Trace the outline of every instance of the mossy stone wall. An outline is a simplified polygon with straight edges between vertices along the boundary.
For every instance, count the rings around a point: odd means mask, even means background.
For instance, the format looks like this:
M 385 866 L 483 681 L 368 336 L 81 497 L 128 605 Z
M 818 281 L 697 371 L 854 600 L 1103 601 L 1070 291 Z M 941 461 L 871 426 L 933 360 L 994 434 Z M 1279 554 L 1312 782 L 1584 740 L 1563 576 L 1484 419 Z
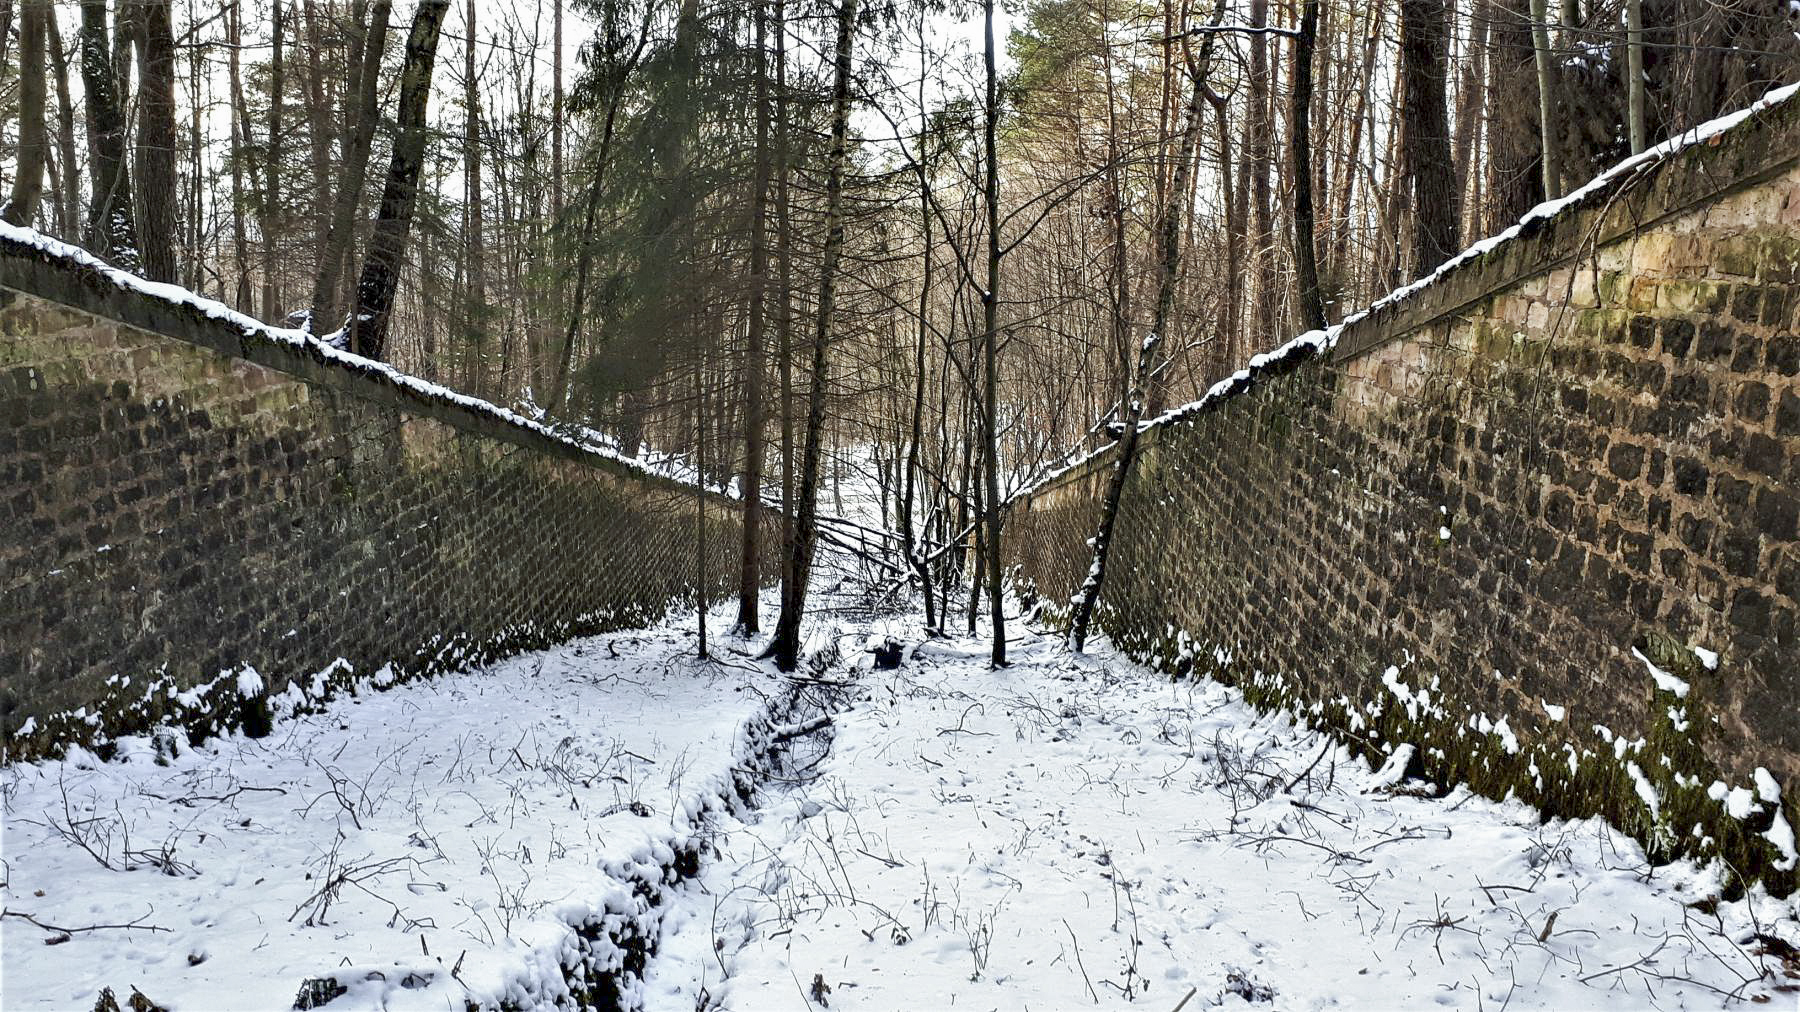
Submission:
M 444 395 L 421 391 L 183 307 L 125 290 L 79 262 L 0 242 L 0 731 L 11 759 L 41 754 L 71 740 L 93 744 L 170 719 L 201 732 L 266 721 L 269 704 L 306 705 L 374 674 L 380 682 L 469 666 L 566 637 L 654 621 L 696 588 L 696 492 Z M 734 584 L 740 508 L 716 495 L 707 503 L 707 577 L 717 593 Z M 265 690 L 246 697 L 236 689 L 247 668 L 259 674 Z
M 1124 500 L 1098 621 L 1126 651 L 1176 672 L 1205 671 L 1242 686 L 1254 701 L 1295 711 L 1377 755 L 1413 743 L 1425 774 L 1501 796 L 1511 792 L 1557 815 L 1603 814 L 1644 841 L 1653 855 L 1722 855 L 1746 876 L 1791 889 L 1798 879 L 1779 846 L 1778 816 L 1800 827 L 1800 336 L 1800 102 L 1789 100 L 1725 133 L 1614 181 L 1412 294 L 1344 327 L 1331 351 L 1300 347 L 1255 371 L 1231 393 L 1148 429 Z M 1020 586 L 1058 616 L 1085 572 L 1111 455 L 1105 452 L 1012 502 L 1005 544 Z M 1727 817 L 1713 782 L 1753 789 L 1758 767 L 1788 790 L 1743 821 Z M 1646 660 L 1690 686 L 1685 697 L 1659 686 Z

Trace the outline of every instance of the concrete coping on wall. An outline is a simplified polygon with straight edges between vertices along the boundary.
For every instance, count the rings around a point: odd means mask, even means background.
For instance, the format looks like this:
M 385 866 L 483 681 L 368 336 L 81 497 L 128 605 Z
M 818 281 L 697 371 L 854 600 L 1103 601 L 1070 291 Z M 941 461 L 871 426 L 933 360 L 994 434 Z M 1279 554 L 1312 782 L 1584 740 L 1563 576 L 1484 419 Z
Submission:
M 405 373 L 388 364 L 335 348 L 300 330 L 274 327 L 180 286 L 149 281 L 108 265 L 89 252 L 36 231 L 0 222 L 0 286 L 235 358 L 412 415 L 426 417 L 465 431 L 536 451 L 585 463 L 612 474 L 688 496 L 698 491 L 692 483 L 656 471 L 637 461 L 495 404 Z M 707 495 L 734 504 L 737 498 L 708 490 Z
M 1154 444 L 1173 423 L 1203 414 L 1244 393 L 1265 376 L 1282 373 L 1324 351 L 1340 364 L 1412 333 L 1526 279 L 1581 260 L 1606 245 L 1722 197 L 1776 177 L 1800 161 L 1800 81 L 1771 90 L 1755 103 L 1697 126 L 1623 160 L 1569 194 L 1537 205 L 1506 230 L 1471 245 L 1426 276 L 1395 290 L 1329 328 L 1307 332 L 1252 358 L 1247 367 L 1216 383 L 1199 398 L 1141 424 L 1140 446 Z M 1030 508 L 1033 497 L 1070 483 L 1094 477 L 1112 458 L 1115 442 L 1080 456 L 1009 496 L 1008 505 Z

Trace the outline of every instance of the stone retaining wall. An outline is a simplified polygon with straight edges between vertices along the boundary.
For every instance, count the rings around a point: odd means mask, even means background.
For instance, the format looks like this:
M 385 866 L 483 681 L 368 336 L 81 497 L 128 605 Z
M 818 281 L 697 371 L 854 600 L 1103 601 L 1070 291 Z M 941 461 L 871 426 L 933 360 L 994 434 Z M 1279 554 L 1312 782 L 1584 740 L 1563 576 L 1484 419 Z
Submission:
M 696 581 L 697 492 L 474 402 L 252 326 L 176 293 L 128 289 L 80 255 L 0 235 L 0 725 L 9 758 L 34 756 L 72 739 L 94 744 L 171 719 L 201 733 L 246 722 L 254 732 L 271 717 L 372 676 L 377 683 L 472 665 L 566 637 L 654 621 L 674 602 L 692 601 Z M 740 518 L 735 502 L 708 496 L 707 581 L 718 593 L 733 585 Z
M 1800 101 L 1788 97 L 1716 136 L 1600 181 L 1581 198 L 1324 338 L 1298 342 L 1195 406 L 1149 428 L 1123 504 L 1099 622 L 1128 652 L 1177 672 L 1204 671 L 1241 686 L 1254 700 L 1328 725 L 1378 760 L 1404 743 L 1417 748 L 1416 771 L 1498 796 L 1511 792 L 1557 815 L 1603 814 L 1644 841 L 1653 855 L 1717 855 L 1779 889 L 1795 885 L 1791 828 L 1800 818 L 1800 436 Z M 1006 546 L 1020 586 L 1058 616 L 1084 574 L 1111 455 L 1104 452 L 1012 502 Z M 1734 787 L 1757 794 L 1750 818 L 1729 818 L 1721 792 Z M 1788 783 L 1784 815 L 1773 791 Z

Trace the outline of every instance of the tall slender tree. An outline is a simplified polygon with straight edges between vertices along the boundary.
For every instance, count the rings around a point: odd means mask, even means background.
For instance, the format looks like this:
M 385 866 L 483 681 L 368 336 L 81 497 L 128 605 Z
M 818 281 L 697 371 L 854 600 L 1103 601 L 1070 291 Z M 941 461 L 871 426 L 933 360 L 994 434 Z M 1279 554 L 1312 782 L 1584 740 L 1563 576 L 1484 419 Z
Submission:
M 348 346 L 357 353 L 374 360 L 384 358 L 392 308 L 412 221 L 427 138 L 426 112 L 437 43 L 449 0 L 421 0 L 406 42 L 393 151 L 347 329 Z
M 841 0 L 836 15 L 836 38 L 825 203 L 825 233 L 820 264 L 820 276 L 811 347 L 812 369 L 804 447 L 800 462 L 794 534 L 777 625 L 768 650 L 780 670 L 793 671 L 799 666 L 800 630 L 817 536 L 817 502 L 829 385 L 829 351 L 834 328 L 838 278 L 844 243 L 844 180 L 848 156 L 848 137 L 854 33 L 859 0 Z

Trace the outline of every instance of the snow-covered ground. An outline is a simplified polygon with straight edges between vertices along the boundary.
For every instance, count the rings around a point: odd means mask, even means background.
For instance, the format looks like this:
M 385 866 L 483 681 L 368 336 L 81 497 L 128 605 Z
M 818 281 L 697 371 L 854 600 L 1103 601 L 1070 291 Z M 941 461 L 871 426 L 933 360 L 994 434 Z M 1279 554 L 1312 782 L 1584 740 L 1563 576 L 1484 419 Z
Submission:
M 470 672 L 342 699 L 321 714 L 286 721 L 260 741 L 235 735 L 162 753 L 146 738 L 123 742 L 124 761 L 100 762 L 85 754 L 4 769 L 4 919 L 0 921 L 0 1008 L 92 1010 L 101 987 L 111 987 L 122 1006 L 134 988 L 176 1010 L 289 1009 L 305 979 L 329 976 L 352 989 L 329 1008 L 462 1009 L 464 997 L 535 1007 L 565 991 L 558 961 L 572 952 L 577 927 L 605 930 L 634 919 L 654 937 L 655 919 L 632 888 L 659 879 L 674 850 L 690 839 L 701 810 L 730 798 L 746 722 L 761 711 L 777 681 L 740 658 L 704 664 L 692 658 L 691 616 L 684 624 L 588 638 Z
M 826 574 L 817 645 L 838 643 L 842 660 L 788 680 L 758 668 L 731 639 L 712 664 L 691 658 L 691 620 L 582 640 L 471 672 L 341 701 L 326 713 L 287 721 L 261 741 L 232 736 L 160 756 L 150 741 L 129 742 L 125 761 L 101 763 L 86 755 L 5 770 L 5 908 L 0 1008 L 90 1010 L 102 986 L 125 1001 L 133 987 L 175 1011 L 291 1008 L 305 980 L 330 978 L 327 1009 L 447 1009 L 573 1005 L 560 966 L 588 953 L 591 980 L 615 970 L 628 953 L 591 942 L 623 927 L 662 940 L 643 981 L 622 978 L 623 999 L 657 1010 L 1198 1008 L 1716 1008 L 1739 1001 L 1800 1008 L 1800 925 L 1794 899 L 1718 900 L 1716 874 L 1684 864 L 1651 868 L 1635 844 L 1596 821 L 1542 824 L 1532 809 L 1399 781 L 1400 763 L 1376 771 L 1284 717 L 1258 714 L 1221 684 L 1171 681 L 1117 658 L 1104 644 L 1076 658 L 1057 639 L 1014 625 L 1013 667 L 991 672 L 979 640 L 923 640 L 910 620 L 868 620 Z M 753 751 L 781 739 L 792 748 L 778 769 L 762 768 L 759 810 L 728 803 Z M 911 645 L 899 671 L 875 671 L 863 645 L 890 634 Z M 795 691 L 838 711 L 820 736 L 795 719 Z M 697 879 L 663 890 L 675 853 L 704 854 Z
M 1800 1008 L 1800 929 L 1793 900 L 1717 901 L 1715 875 L 1688 865 L 1650 867 L 1636 844 L 1597 821 L 1541 823 L 1535 810 L 1454 790 L 1444 798 L 1358 760 L 1284 718 L 1256 714 L 1233 691 L 1211 681 L 1173 683 L 1100 649 L 1076 659 L 1057 640 L 1020 631 L 1012 668 L 990 672 L 980 642 L 927 642 L 896 672 L 861 670 L 854 705 L 837 717 L 830 755 L 755 814 L 713 819 L 719 857 L 677 895 L 646 985 L 651 1009 L 1069 1009 L 1087 1007 L 1458 1009 L 1716 1008 L 1740 1001 Z

